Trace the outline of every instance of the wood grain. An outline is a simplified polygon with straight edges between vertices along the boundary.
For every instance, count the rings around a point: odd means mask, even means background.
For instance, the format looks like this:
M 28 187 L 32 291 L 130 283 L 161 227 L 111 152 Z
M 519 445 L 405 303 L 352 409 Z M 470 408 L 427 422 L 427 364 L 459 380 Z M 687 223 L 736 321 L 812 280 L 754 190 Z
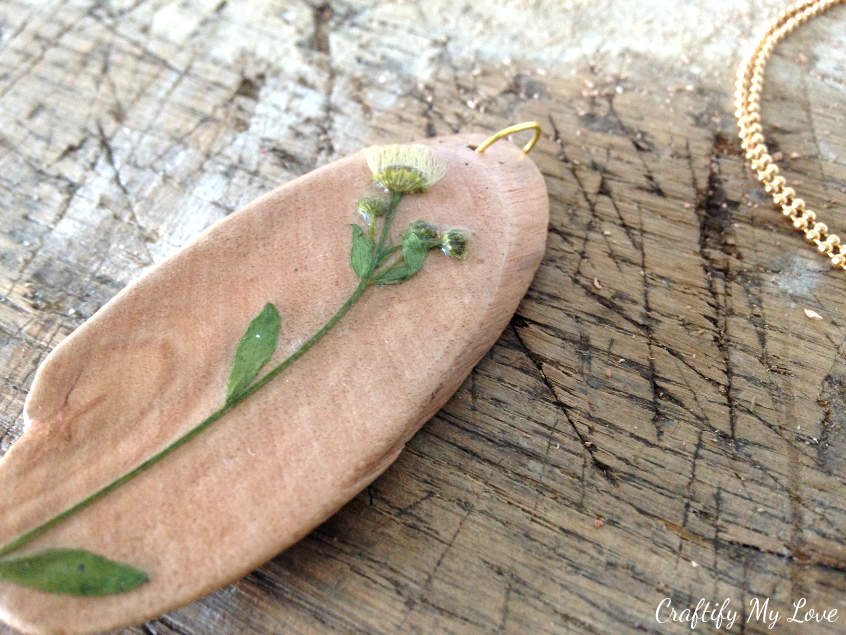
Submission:
M 742 615 L 734 631 L 764 632 L 766 625 L 746 621 L 751 597 L 769 597 L 784 613 L 801 596 L 813 606 L 846 610 L 844 343 L 846 281 L 783 223 L 743 164 L 735 138 L 730 104 L 735 62 L 780 2 L 710 3 L 667 11 L 665 2 L 576 2 L 566 11 L 514 0 L 498 10 L 433 1 L 423 11 L 410 4 L 356 2 L 279 8 L 233 0 L 217 3 L 51 4 L 47 9 L 4 1 L 0 57 L 0 272 L 3 387 L 0 417 L 7 446 L 20 435 L 22 403 L 38 363 L 57 343 L 144 268 L 173 252 L 203 228 L 280 182 L 367 144 L 456 131 L 487 131 L 535 117 L 547 133 L 533 152 L 550 192 L 550 240 L 539 273 L 510 326 L 449 403 L 420 431 L 385 475 L 305 539 L 236 584 L 129 632 L 152 633 L 367 631 L 372 632 L 684 632 L 686 625 L 657 625 L 654 609 L 665 596 L 680 608 L 727 597 Z M 764 100 L 765 133 L 798 191 L 842 235 L 846 182 L 842 29 L 846 11 L 842 6 L 799 30 L 777 49 L 768 69 Z

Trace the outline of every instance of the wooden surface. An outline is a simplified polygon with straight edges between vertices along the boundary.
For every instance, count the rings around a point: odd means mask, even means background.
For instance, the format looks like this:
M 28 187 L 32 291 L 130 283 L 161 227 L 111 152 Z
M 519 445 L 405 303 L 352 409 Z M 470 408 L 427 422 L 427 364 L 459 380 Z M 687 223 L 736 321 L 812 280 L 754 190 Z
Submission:
M 775 212 L 745 168 L 734 137 L 731 100 L 735 62 L 779 2 L 690 4 L 669 12 L 664 2 L 574 2 L 567 5 L 514 1 L 497 10 L 451 2 L 303 4 L 251 2 L 26 3 L 10 0 L 0 3 L 0 423 L 6 448 L 21 434 L 23 401 L 39 360 L 119 289 L 205 227 L 279 183 L 370 143 L 461 131 L 487 131 L 535 117 L 547 133 L 533 153 L 550 190 L 550 239 L 540 271 L 510 326 L 445 408 L 425 426 L 386 474 L 306 539 L 235 584 L 130 632 L 162 633 L 366 631 L 373 632 L 685 632 L 687 624 L 656 624 L 655 607 L 667 596 L 678 609 L 726 597 L 740 614 L 734 631 L 766 631 L 764 623 L 746 621 L 751 597 L 765 598 L 790 615 L 793 601 L 846 613 L 844 347 L 846 276 L 831 270 Z M 845 7 L 838 7 L 795 33 L 773 56 L 764 97 L 765 132 L 800 194 L 841 234 L 846 230 Z M 781 632 L 843 632 L 846 616 L 827 628 L 792 625 L 781 615 Z

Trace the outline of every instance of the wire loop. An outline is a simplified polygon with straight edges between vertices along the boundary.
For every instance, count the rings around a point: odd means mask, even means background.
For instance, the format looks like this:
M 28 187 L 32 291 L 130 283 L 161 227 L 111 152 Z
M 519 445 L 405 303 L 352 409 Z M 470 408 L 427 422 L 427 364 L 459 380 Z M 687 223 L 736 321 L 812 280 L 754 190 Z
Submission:
M 513 125 L 503 129 L 497 132 L 484 141 L 481 145 L 476 148 L 475 152 L 481 154 L 494 143 L 501 139 L 509 136 L 515 133 L 527 130 L 533 130 L 533 137 L 523 148 L 524 153 L 529 153 L 539 139 L 541 134 L 541 127 L 537 122 L 529 121 Z

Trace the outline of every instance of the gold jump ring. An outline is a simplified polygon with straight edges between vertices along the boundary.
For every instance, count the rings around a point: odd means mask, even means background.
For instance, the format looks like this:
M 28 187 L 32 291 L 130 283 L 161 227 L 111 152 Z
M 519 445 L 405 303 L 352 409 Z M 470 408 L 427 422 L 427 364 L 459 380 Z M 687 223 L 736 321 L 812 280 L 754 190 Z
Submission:
M 480 154 L 498 140 L 509 136 L 520 131 L 529 130 L 533 130 L 533 137 L 523 148 L 524 153 L 530 152 L 541 136 L 541 127 L 537 122 L 529 121 L 510 126 L 497 132 L 483 142 L 475 151 Z

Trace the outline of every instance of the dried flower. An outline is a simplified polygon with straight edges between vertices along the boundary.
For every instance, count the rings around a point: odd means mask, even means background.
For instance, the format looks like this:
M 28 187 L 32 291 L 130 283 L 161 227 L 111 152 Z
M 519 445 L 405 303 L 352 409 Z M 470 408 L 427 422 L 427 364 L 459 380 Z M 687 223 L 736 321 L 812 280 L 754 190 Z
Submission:
M 443 253 L 452 258 L 459 260 L 465 260 L 468 255 L 468 250 L 469 240 L 467 234 L 463 230 L 457 229 L 451 229 L 443 234 L 441 241 L 441 246 Z
M 440 240 L 436 227 L 430 223 L 422 220 L 418 220 L 410 224 L 408 229 L 409 233 L 413 234 L 422 241 L 427 242 L 431 242 L 433 241 L 437 244 Z
M 407 193 L 415 193 L 424 191 L 439 181 L 446 173 L 446 165 L 430 148 L 418 144 L 404 145 L 393 144 L 364 148 L 364 154 L 374 180 L 389 191 Z
M 356 206 L 357 211 L 366 221 L 386 214 L 388 207 L 388 202 L 385 198 L 377 196 L 372 196 L 363 198 L 358 200 Z

